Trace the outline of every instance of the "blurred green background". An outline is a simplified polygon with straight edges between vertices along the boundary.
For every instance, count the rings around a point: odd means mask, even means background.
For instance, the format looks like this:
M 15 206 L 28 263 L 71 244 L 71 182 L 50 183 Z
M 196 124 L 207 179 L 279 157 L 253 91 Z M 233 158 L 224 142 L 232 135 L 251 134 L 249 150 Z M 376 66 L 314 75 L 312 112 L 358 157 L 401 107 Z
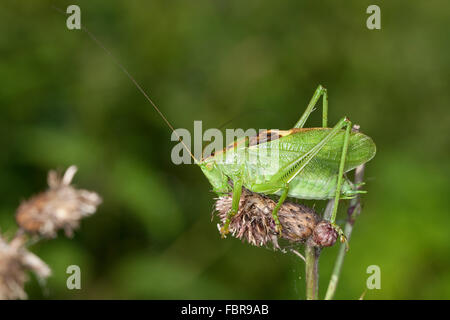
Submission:
M 73 163 L 80 167 L 74 184 L 100 193 L 105 201 L 94 216 L 84 220 L 72 240 L 60 235 L 57 239 L 36 244 L 30 248 L 52 267 L 54 274 L 43 288 L 33 277 L 26 287 L 31 298 L 206 299 L 304 299 L 304 265 L 298 258 L 231 239 L 221 240 L 211 216 L 214 194 L 200 170 L 193 165 L 174 165 L 171 161 L 170 131 L 137 89 L 106 54 L 84 32 L 67 30 L 65 16 L 50 8 L 52 3 L 64 10 L 70 4 L 80 5 L 82 24 L 92 31 L 148 92 L 175 127 L 192 129 L 194 120 L 202 120 L 204 129 L 227 125 L 223 128 L 290 128 L 301 115 L 318 84 L 328 87 L 331 124 L 346 115 L 375 140 L 379 153 L 367 166 L 363 214 L 358 217 L 336 296 L 341 299 L 358 299 L 365 289 L 369 264 L 381 267 L 381 290 L 368 290 L 365 299 L 450 299 L 449 131 L 450 125 L 450 41 L 449 36 L 450 2 L 440 1 L 284 1 L 201 0 L 197 1 L 1 1 L 0 6 L 0 227 L 6 235 L 15 232 L 14 213 L 20 201 L 46 188 L 46 172 L 53 167 L 62 170 Z M 320 261 L 320 297 L 324 295 L 338 247 L 324 250 Z M 78 264 L 82 271 L 82 290 L 72 292 L 66 288 L 66 266 Z M 366 29 L 366 8 L 371 4 L 380 4 L 382 29 L 373 31 Z M 320 126 L 320 112 L 315 112 L 307 126 Z M 344 220 L 345 205 L 339 217 Z M 317 202 L 319 212 L 325 204 Z

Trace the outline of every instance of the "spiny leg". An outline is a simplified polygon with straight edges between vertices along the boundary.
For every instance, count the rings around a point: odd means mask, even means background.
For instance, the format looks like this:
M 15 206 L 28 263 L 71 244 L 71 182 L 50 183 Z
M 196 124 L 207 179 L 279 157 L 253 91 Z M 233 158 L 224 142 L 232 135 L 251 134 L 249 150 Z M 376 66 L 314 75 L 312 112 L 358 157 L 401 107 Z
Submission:
M 348 250 L 348 245 L 344 234 L 342 230 L 339 226 L 335 224 L 335 221 L 337 213 L 339 201 L 341 194 L 342 183 L 344 178 L 344 170 L 345 164 L 348 148 L 351 129 L 352 125 L 348 118 L 346 124 L 346 129 L 344 137 L 344 141 L 342 151 L 339 168 L 337 184 L 336 188 L 334 204 L 332 213 L 330 221 L 339 234 L 341 241 L 346 243 Z
M 352 127 L 350 122 L 345 116 L 335 125 L 325 137 L 310 150 L 281 169 L 271 180 L 268 184 L 274 185 L 281 182 L 283 183 L 282 192 L 281 196 L 277 204 L 273 210 L 272 215 L 277 225 L 277 231 L 281 233 L 281 225 L 278 218 L 278 211 L 288 195 L 289 184 L 306 166 L 320 151 L 330 140 L 338 134 L 343 126 Z M 344 141 L 345 153 L 348 147 L 348 141 L 349 131 Z M 343 175 L 344 166 L 341 163 L 340 168 L 340 172 L 342 166 L 342 175 Z M 342 176 L 339 183 L 339 177 L 338 179 L 338 183 L 342 184 Z M 345 164 L 345 156 L 343 160 Z M 342 163 L 342 156 L 341 161 Z
M 283 188 L 282 189 L 282 193 L 277 203 L 272 212 L 272 216 L 276 226 L 276 232 L 280 234 L 281 236 L 282 227 L 278 217 L 278 212 L 282 205 L 286 199 L 288 195 L 289 189 L 289 185 L 287 185 Z
M 232 207 L 230 211 L 228 212 L 224 225 L 222 226 L 220 232 L 223 239 L 229 231 L 229 226 L 231 222 L 232 217 L 238 212 L 240 200 L 242 189 L 243 183 L 242 179 L 238 179 L 240 180 L 233 181 L 233 190 L 232 203 Z
M 325 88 L 321 85 L 319 85 L 309 103 L 306 109 L 301 117 L 298 121 L 294 126 L 294 128 L 303 128 L 303 127 L 309 116 L 313 111 L 316 104 L 322 95 L 323 95 L 323 104 L 322 125 L 323 127 L 327 127 L 328 106 L 328 102 L 327 89 Z

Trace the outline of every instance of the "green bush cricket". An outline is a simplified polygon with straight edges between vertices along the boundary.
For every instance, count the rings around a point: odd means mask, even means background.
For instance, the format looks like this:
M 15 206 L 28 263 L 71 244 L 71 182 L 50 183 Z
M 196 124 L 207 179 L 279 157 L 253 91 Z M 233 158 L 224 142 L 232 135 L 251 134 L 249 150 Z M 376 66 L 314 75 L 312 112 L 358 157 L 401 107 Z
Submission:
M 277 132 L 274 139 L 258 139 L 259 137 L 246 137 L 237 141 L 220 152 L 196 162 L 210 182 L 217 193 L 226 193 L 231 191 L 233 196 L 232 207 L 225 223 L 221 230 L 222 237 L 227 234 L 231 219 L 238 209 L 242 186 L 251 191 L 264 194 L 275 194 L 280 196 L 277 204 L 272 213 L 278 232 L 282 230 L 277 213 L 286 198 L 326 200 L 334 198 L 334 207 L 332 213 L 331 221 L 342 237 L 342 232 L 335 222 L 339 199 L 348 199 L 354 197 L 358 192 L 344 174 L 367 162 L 373 158 L 376 152 L 376 147 L 372 139 L 363 134 L 351 131 L 352 125 L 349 119 L 344 117 L 332 128 L 327 128 L 328 101 L 326 89 L 319 85 L 304 113 L 291 130 Z M 302 128 L 321 96 L 323 96 L 323 105 L 322 128 Z M 278 160 L 270 157 L 259 157 L 257 162 L 248 163 L 249 153 L 258 152 L 260 148 L 270 149 L 277 148 Z M 272 165 L 276 160 L 279 167 L 276 171 L 270 170 Z M 233 161 L 220 161 L 224 157 L 233 159 Z M 228 181 L 232 181 L 232 190 L 230 186 Z
M 226 237 L 231 219 L 237 212 L 243 186 L 253 192 L 268 195 L 278 195 L 279 199 L 272 213 L 278 233 L 282 232 L 277 213 L 286 198 L 325 200 L 334 199 L 334 205 L 330 221 L 344 241 L 343 231 L 335 223 L 339 200 L 352 198 L 361 192 L 346 178 L 344 174 L 369 161 L 375 156 L 376 146 L 370 137 L 358 132 L 351 132 L 352 124 L 347 117 L 342 118 L 334 127 L 328 129 L 328 101 L 327 90 L 319 85 L 303 114 L 291 130 L 268 132 L 252 137 L 244 137 L 223 149 L 199 160 L 193 154 L 167 119 L 138 83 L 91 32 L 84 27 L 81 28 L 108 54 L 151 104 L 205 175 L 216 193 L 221 194 L 232 192 L 232 207 L 221 230 L 222 237 Z M 322 127 L 314 128 L 302 128 L 321 96 L 323 98 Z M 257 161 L 248 161 L 250 154 L 258 153 Z M 276 157 L 266 155 L 275 153 Z M 263 150 L 277 152 L 259 152 Z M 224 157 L 228 161 L 222 161 Z

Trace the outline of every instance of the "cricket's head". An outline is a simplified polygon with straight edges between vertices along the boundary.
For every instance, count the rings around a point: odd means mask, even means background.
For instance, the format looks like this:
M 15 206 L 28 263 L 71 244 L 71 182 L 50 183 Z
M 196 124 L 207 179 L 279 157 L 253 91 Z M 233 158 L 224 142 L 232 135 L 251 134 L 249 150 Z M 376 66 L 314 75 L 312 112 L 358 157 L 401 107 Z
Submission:
M 202 171 L 209 181 L 213 188 L 214 192 L 219 193 L 227 193 L 231 191 L 231 187 L 228 183 L 228 178 L 216 163 L 215 161 L 202 161 L 197 163 L 200 167 Z

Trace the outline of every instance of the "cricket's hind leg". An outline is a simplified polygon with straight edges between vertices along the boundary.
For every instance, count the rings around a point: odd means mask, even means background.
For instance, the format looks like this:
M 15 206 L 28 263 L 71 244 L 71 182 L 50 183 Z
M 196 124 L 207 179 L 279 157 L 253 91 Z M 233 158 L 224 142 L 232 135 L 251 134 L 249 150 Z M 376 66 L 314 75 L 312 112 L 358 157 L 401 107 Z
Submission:
M 278 185 L 282 191 L 281 196 L 277 204 L 272 213 L 272 215 L 277 226 L 277 230 L 281 231 L 281 225 L 278 219 L 278 211 L 281 206 L 287 197 L 289 189 L 289 184 L 308 164 L 332 138 L 341 132 L 342 127 L 346 127 L 346 130 L 344 138 L 343 151 L 340 162 L 338 179 L 337 184 L 334 207 L 331 222 L 336 227 L 337 231 L 339 227 L 334 224 L 337 210 L 337 202 L 338 204 L 343 179 L 344 169 L 350 134 L 351 124 L 350 120 L 344 117 L 333 127 L 323 139 L 307 152 L 282 168 L 273 177 L 268 184 L 273 186 Z
M 338 207 L 339 201 L 341 197 L 341 192 L 342 186 L 344 179 L 344 170 L 346 158 L 348 150 L 349 141 L 352 125 L 352 123 L 346 117 L 345 119 L 347 120 L 345 124 L 346 128 L 342 150 L 342 152 L 339 167 L 338 177 L 336 189 L 333 209 L 330 220 L 331 223 L 340 236 L 341 242 L 345 242 L 348 250 L 348 245 L 347 240 L 342 229 L 335 223 Z
M 334 205 L 332 215 L 330 221 L 341 237 L 341 241 L 346 241 L 345 237 L 342 230 L 335 222 L 339 201 L 341 197 L 341 192 L 344 176 L 344 169 L 348 148 L 350 133 L 352 125 L 350 121 L 346 117 L 338 123 L 328 135 L 317 145 L 311 151 L 321 144 L 329 136 L 333 135 L 333 131 L 337 128 L 340 129 L 345 126 L 346 128 L 342 153 L 340 161 L 337 185 L 336 189 Z M 294 128 L 302 128 L 310 115 L 313 112 L 314 108 L 321 96 L 323 96 L 323 103 L 322 126 L 327 128 L 328 114 L 328 100 L 327 89 L 320 85 L 319 85 L 315 92 L 302 116 L 294 126 Z M 306 164 L 301 166 L 299 170 L 293 173 L 294 178 L 304 167 Z M 300 163 L 306 160 L 299 158 L 294 163 Z M 305 162 L 308 163 L 312 158 Z M 280 207 L 283 203 L 279 203 Z
M 314 108 L 321 96 L 323 96 L 323 101 L 322 106 L 323 110 L 322 117 L 322 125 L 323 127 L 327 127 L 328 115 L 328 100 L 327 89 L 325 88 L 321 85 L 319 85 L 309 103 L 306 109 L 303 114 L 294 126 L 294 128 L 303 128 L 304 125 L 311 113 L 313 112 Z

